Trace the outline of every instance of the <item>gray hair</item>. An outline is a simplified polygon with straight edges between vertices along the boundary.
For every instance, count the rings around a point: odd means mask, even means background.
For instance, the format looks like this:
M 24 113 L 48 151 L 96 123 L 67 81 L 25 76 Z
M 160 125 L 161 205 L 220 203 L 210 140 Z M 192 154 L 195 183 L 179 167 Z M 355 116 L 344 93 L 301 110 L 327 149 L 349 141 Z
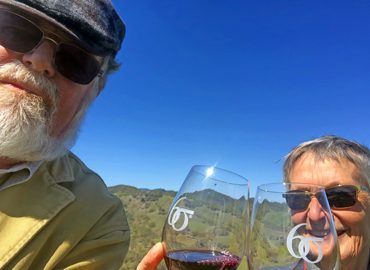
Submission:
M 113 73 L 119 70 L 120 66 L 120 63 L 117 62 L 114 55 L 108 55 L 105 60 L 106 62 L 103 66 L 103 73 L 101 77 L 99 79 L 100 83 L 99 84 L 99 90 L 97 94 L 99 94 L 104 88 L 106 84 L 108 77 Z
M 296 162 L 306 153 L 312 154 L 318 161 L 327 159 L 334 160 L 339 162 L 341 159 L 345 159 L 354 164 L 358 170 L 360 177 L 359 181 L 363 184 L 370 188 L 370 151 L 368 147 L 359 143 L 336 136 L 324 136 L 313 140 L 302 143 L 291 150 L 289 154 L 285 157 L 284 168 L 284 179 L 286 182 L 291 171 Z

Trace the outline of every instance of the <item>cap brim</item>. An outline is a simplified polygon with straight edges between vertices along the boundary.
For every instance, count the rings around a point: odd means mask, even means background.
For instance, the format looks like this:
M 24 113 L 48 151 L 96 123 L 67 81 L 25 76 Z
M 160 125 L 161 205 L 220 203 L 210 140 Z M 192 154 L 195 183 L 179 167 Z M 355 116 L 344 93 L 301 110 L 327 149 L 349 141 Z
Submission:
M 46 14 L 36 9 L 22 3 L 13 1 L 9 3 L 9 0 L 0 0 L 0 8 L 1 6 L 2 5 L 8 7 L 14 8 L 16 10 L 20 12 L 24 12 L 26 16 L 28 14 L 35 16 L 41 20 L 49 22 L 51 25 L 49 26 L 53 26 L 69 35 L 75 40 L 77 44 L 85 48 L 90 52 L 99 55 L 103 56 L 102 54 L 96 51 L 91 47 L 87 44 L 81 41 L 81 40 L 75 33 L 59 22 Z

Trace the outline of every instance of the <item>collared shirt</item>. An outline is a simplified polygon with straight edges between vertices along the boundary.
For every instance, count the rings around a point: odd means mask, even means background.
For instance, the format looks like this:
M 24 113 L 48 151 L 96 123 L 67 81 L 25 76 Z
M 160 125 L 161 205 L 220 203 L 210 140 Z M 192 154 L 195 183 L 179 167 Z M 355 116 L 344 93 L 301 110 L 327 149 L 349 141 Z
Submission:
M 28 163 L 24 163 L 18 164 L 7 169 L 0 169 L 0 191 L 12 186 L 23 183 L 29 180 L 37 170 L 40 166 L 42 163 L 42 161 L 38 161 L 36 162 Z

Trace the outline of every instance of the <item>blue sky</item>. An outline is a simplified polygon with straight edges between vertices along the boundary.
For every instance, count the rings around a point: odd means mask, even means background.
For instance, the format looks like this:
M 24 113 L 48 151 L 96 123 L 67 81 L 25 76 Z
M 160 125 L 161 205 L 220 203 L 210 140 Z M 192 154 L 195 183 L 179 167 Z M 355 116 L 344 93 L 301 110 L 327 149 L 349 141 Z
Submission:
M 203 0 L 163 0 L 159 1 L 141 0 L 112 0 L 127 25 L 127 35 L 117 59 L 123 64 L 120 71 L 112 75 L 106 88 L 91 107 L 81 131 L 79 140 L 73 149 L 84 161 L 90 167 L 100 174 L 109 186 L 124 184 L 144 188 L 178 189 L 192 165 L 199 164 L 215 165 L 238 173 L 251 180 L 252 193 L 258 184 L 282 180 L 283 156 L 293 147 L 299 143 L 322 135 L 335 134 L 370 145 L 369 105 L 370 93 L 370 1 L 343 1 Z

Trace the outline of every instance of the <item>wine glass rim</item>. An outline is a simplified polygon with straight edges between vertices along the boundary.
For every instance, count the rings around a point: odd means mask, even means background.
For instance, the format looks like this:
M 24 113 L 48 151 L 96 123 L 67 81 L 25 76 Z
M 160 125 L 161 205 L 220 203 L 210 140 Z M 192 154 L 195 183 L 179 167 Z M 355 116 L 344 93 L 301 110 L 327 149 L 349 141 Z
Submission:
M 289 182 L 275 182 L 265 183 L 257 186 L 257 190 L 265 192 L 276 193 L 284 193 L 288 191 L 277 191 L 267 187 L 271 186 L 269 187 L 276 186 L 288 186 L 293 184 L 298 185 L 300 185 L 308 187 L 314 187 L 318 189 L 318 191 L 322 191 L 325 192 L 325 187 L 321 185 L 305 183 L 297 181 L 293 181 Z
M 192 166 L 191 170 L 207 177 L 207 179 L 212 179 L 212 180 L 224 183 L 236 185 L 245 186 L 249 186 L 249 179 L 246 178 L 239 174 L 232 171 L 228 170 L 218 167 L 210 165 L 196 165 Z M 215 170 L 233 175 L 243 180 L 243 182 L 237 183 L 239 182 L 225 181 L 214 177 L 213 178 L 211 174 L 210 176 L 205 175 L 203 171 L 201 170 L 197 170 L 201 168 L 205 168 L 203 169 L 211 168 Z

